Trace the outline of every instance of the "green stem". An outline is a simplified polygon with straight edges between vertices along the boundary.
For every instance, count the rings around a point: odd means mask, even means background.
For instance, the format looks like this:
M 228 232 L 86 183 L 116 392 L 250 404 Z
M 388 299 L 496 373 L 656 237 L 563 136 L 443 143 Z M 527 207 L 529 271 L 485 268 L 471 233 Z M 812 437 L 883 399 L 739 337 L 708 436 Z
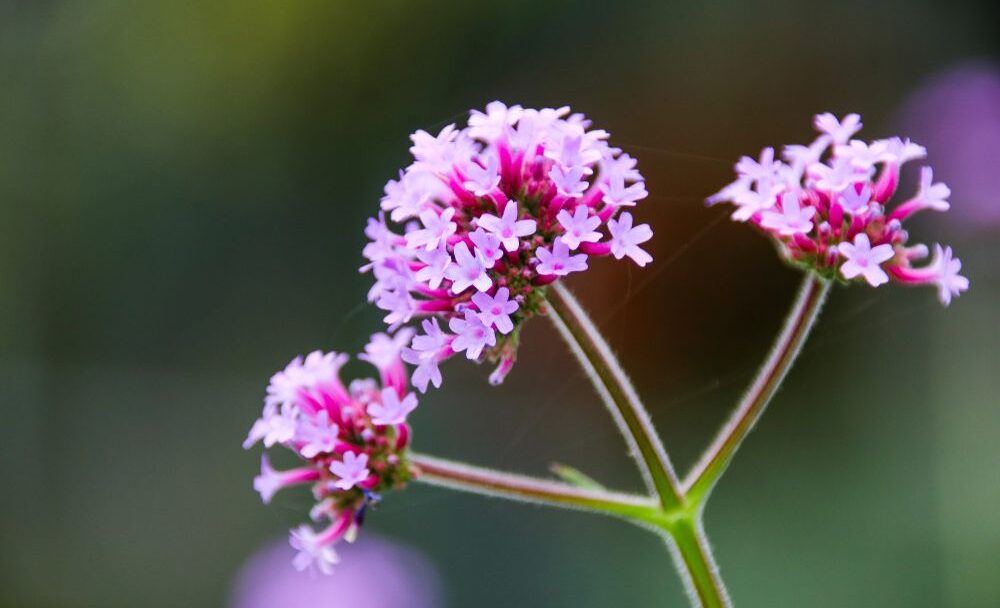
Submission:
M 771 352 L 737 408 L 720 431 L 702 458 L 685 480 L 683 488 L 686 496 L 693 504 L 701 505 L 729 464 L 736 451 L 761 415 L 799 354 L 801 348 L 811 329 L 828 294 L 830 285 L 828 281 L 810 273 L 805 278 L 781 332 L 775 342 Z
M 675 560 L 684 565 L 677 568 L 682 573 L 686 572 L 689 593 L 692 597 L 692 603 L 697 599 L 696 605 L 705 608 L 723 608 L 731 606 L 729 598 L 702 527 L 699 514 L 694 514 L 677 521 L 667 529 L 676 549 Z
M 656 494 L 663 509 L 667 512 L 683 508 L 686 503 L 678 480 L 665 450 L 637 393 L 609 347 L 583 309 L 570 292 L 557 281 L 548 288 L 546 296 L 553 322 L 592 381 L 597 391 L 624 435 L 648 487 Z
M 662 528 L 671 524 L 679 518 L 680 514 L 663 512 L 653 498 L 590 488 L 583 488 L 568 484 L 521 475 L 506 473 L 417 453 L 410 453 L 408 459 L 419 470 L 416 480 L 428 484 L 490 496 L 560 507 L 594 511 Z
M 409 453 L 409 460 L 418 470 L 417 481 L 431 485 L 488 496 L 564 508 L 584 510 L 618 517 L 640 526 L 663 534 L 672 550 L 678 570 L 686 582 L 693 601 L 697 600 L 699 607 L 712 608 L 729 606 L 728 597 L 700 525 L 697 513 L 681 510 L 664 511 L 654 498 L 590 488 L 582 488 L 569 484 L 502 472 L 417 453 Z
M 646 482 L 657 498 L 638 496 L 494 471 L 420 454 L 409 455 L 418 472 L 417 481 L 487 495 L 560 507 L 588 510 L 619 517 L 666 535 L 678 569 L 687 584 L 693 602 L 704 608 L 728 608 L 731 604 L 701 524 L 701 512 L 708 495 L 725 470 L 739 446 L 759 418 L 795 360 L 829 292 L 829 282 L 811 274 L 805 280 L 774 347 L 741 403 L 682 486 L 678 481 L 665 450 L 637 394 L 609 348 L 575 298 L 559 283 L 550 286 L 546 297 L 554 323 L 585 370 L 626 438 Z

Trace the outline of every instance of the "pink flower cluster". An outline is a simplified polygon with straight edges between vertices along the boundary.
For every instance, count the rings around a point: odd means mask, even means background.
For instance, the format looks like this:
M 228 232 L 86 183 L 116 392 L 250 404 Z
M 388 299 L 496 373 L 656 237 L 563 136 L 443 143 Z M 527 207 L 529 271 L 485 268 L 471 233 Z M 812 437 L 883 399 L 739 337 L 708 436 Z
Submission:
M 840 120 L 830 113 L 815 116 L 814 126 L 821 133 L 812 144 L 784 146 L 782 160 L 775 159 L 774 148 L 765 148 L 757 160 L 744 156 L 736 165 L 737 179 L 707 200 L 709 204 L 727 201 L 736 205 L 733 220 L 751 223 L 776 241 L 783 256 L 792 263 L 842 281 L 864 281 L 875 288 L 892 280 L 905 285 L 934 285 L 944 306 L 969 287 L 968 279 L 960 275 L 961 262 L 953 256 L 951 248 L 934 244 L 931 262 L 915 268 L 911 263 L 929 256 L 927 245 L 907 246 L 908 234 L 902 222 L 920 210 L 948 211 L 950 191 L 946 184 L 934 182 L 932 168 L 922 167 L 917 193 L 891 209 L 887 208 L 897 189 L 902 164 L 926 156 L 926 149 L 908 140 L 897 137 L 869 142 L 852 138 L 863 127 L 858 114 L 850 114 Z
M 311 484 L 316 503 L 311 512 L 312 520 L 330 522 L 321 532 L 305 524 L 291 531 L 290 543 L 298 552 L 293 563 L 298 570 L 313 569 L 329 574 L 338 558 L 333 546 L 340 538 L 352 539 L 362 523 L 367 508 L 379 500 L 381 491 L 402 487 L 414 475 L 405 458 L 410 435 L 406 417 L 418 404 L 416 395 L 408 391 L 407 371 L 399 355 L 404 335 L 395 339 L 376 333 L 360 358 L 372 363 L 380 372 L 381 382 L 371 379 L 354 380 L 346 388 L 340 378 L 340 370 L 349 358 L 345 354 L 316 352 L 296 358 L 272 377 L 267 390 L 262 416 L 254 423 L 244 444 L 247 449 L 261 441 L 267 449 L 279 444 L 294 453 L 303 463 L 301 467 L 280 471 L 273 469 L 266 454 L 262 458 L 261 471 L 252 484 L 266 505 L 279 490 L 293 485 Z
M 472 111 L 465 129 L 449 125 L 435 136 L 422 130 L 411 135 L 414 162 L 386 185 L 379 216 L 368 221 L 365 271 L 371 271 L 376 279 L 368 298 L 386 313 L 385 320 L 392 330 L 421 316 L 423 332 L 402 355 L 406 361 L 417 366 L 413 379 L 420 391 L 442 384 L 437 363 L 461 351 L 468 359 L 500 361 L 490 381 L 499 384 L 513 364 L 521 322 L 542 310 L 544 286 L 563 276 L 587 269 L 590 256 L 628 257 L 642 267 L 653 258 L 639 246 L 653 236 L 648 224 L 634 225 L 633 215 L 626 210 L 648 195 L 634 158 L 607 144 L 608 132 L 591 129 L 590 121 L 566 108 L 533 110 L 492 101 L 484 112 Z M 402 230 L 394 231 L 385 215 Z M 444 319 L 444 329 L 435 317 Z

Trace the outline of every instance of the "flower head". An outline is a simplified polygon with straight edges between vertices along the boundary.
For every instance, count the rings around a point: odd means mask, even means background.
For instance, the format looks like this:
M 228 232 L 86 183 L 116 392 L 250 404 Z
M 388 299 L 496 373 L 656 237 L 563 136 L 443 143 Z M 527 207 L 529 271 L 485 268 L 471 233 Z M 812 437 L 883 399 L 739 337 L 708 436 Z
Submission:
M 292 531 L 289 543 L 299 552 L 294 561 L 296 568 L 330 573 L 337 560 L 333 544 L 359 527 L 365 509 L 378 493 L 402 487 L 414 475 L 405 458 L 411 432 L 405 418 L 417 407 L 417 397 L 407 391 L 408 379 L 402 360 L 403 344 L 410 341 L 410 336 L 397 334 L 395 338 L 376 333 L 360 357 L 379 369 L 383 386 L 374 379 L 355 380 L 346 388 L 339 378 L 340 369 L 347 359 L 345 355 L 317 351 L 304 358 L 298 357 L 271 379 L 262 415 L 254 424 L 244 446 L 248 448 L 262 440 L 267 448 L 280 445 L 294 453 L 301 461 L 300 467 L 280 471 L 273 468 L 266 454 L 262 457 L 260 474 L 253 480 L 253 486 L 266 504 L 281 490 L 296 485 L 311 485 L 317 503 L 310 515 L 316 520 L 329 519 L 330 525 L 320 533 L 304 525 Z
M 649 195 L 634 158 L 607 144 L 608 132 L 592 128 L 589 120 L 566 107 L 531 109 L 491 102 L 484 111 L 472 110 L 466 127 L 449 125 L 435 135 L 421 130 L 411 136 L 413 163 L 387 184 L 380 208 L 396 225 L 392 227 L 382 215 L 369 221 L 362 271 L 372 273 L 375 281 L 368 298 L 386 313 L 385 320 L 393 331 L 417 317 L 440 316 L 445 320 L 403 350 L 403 361 L 417 366 L 412 379 L 419 390 L 442 383 L 438 363 L 459 351 L 474 360 L 488 359 L 501 364 L 493 378 L 497 382 L 511 369 L 523 321 L 544 311 L 545 287 L 562 276 L 588 269 L 590 257 L 600 256 L 628 257 L 641 266 L 653 259 L 639 246 L 653 235 L 647 224 L 633 226 L 632 215 L 621 210 L 635 205 Z M 755 171 L 765 177 L 774 162 L 772 150 L 770 158 L 762 158 Z M 503 312 L 494 314 L 494 304 L 502 301 Z
M 850 114 L 841 120 L 828 113 L 815 116 L 814 125 L 821 134 L 811 145 L 785 146 L 782 160 L 774 160 L 772 148 L 766 148 L 757 161 L 744 156 L 736 165 L 737 179 L 707 200 L 709 204 L 728 201 L 737 207 L 732 219 L 748 222 L 773 239 L 788 262 L 826 277 L 847 282 L 862 281 L 875 288 L 888 282 L 935 285 L 940 299 L 945 305 L 968 288 L 968 279 L 960 275 L 961 263 L 949 249 L 936 245 L 934 259 L 922 268 L 911 265 L 928 254 L 926 245 L 907 246 L 909 234 L 902 223 L 914 213 L 925 210 L 948 211 L 950 191 L 945 184 L 934 181 L 932 168 L 923 166 L 916 194 L 890 209 L 888 204 L 897 191 L 902 163 L 925 157 L 927 150 L 907 139 L 893 138 L 868 142 L 853 138 L 862 126 L 859 114 Z

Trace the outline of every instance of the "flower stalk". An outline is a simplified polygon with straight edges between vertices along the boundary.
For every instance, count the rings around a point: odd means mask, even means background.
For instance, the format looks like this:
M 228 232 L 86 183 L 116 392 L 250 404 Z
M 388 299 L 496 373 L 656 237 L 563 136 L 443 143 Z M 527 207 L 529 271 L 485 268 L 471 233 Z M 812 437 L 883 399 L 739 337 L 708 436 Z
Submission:
M 662 511 L 653 498 L 593 488 L 585 488 L 566 483 L 503 472 L 418 453 L 409 453 L 409 462 L 418 469 L 417 481 L 437 486 L 489 496 L 536 503 L 551 506 L 597 512 L 663 528 L 672 525 L 683 517 L 682 513 Z
M 728 595 L 700 523 L 701 502 L 692 500 L 684 494 L 665 449 L 637 393 L 606 342 L 574 296 L 559 283 L 549 287 L 546 297 L 553 322 L 592 381 L 597 391 L 621 430 L 650 489 L 657 497 L 660 513 L 670 516 L 661 523 L 653 523 L 665 535 L 679 573 L 685 581 L 695 605 L 710 608 L 730 606 Z
M 830 282 L 813 273 L 807 273 L 781 332 L 777 338 L 770 353 L 740 403 L 713 441 L 710 447 L 685 480 L 683 490 L 687 499 L 696 504 L 702 504 L 730 463 L 737 449 L 760 417 L 796 359 L 829 293 Z
M 719 608 L 729 606 L 729 599 L 703 532 L 699 512 L 677 509 L 668 511 L 663 509 L 654 498 L 604 490 L 503 472 L 418 453 L 410 453 L 408 459 L 417 472 L 416 481 L 431 485 L 488 496 L 535 503 L 555 507 L 589 511 L 617 517 L 644 527 L 656 530 L 664 536 L 692 597 L 704 608 Z
M 621 430 L 648 486 L 656 494 L 663 509 L 669 511 L 684 507 L 685 501 L 680 489 L 680 484 L 664 447 L 634 387 L 594 324 L 572 294 L 562 284 L 556 283 L 549 288 L 546 294 L 551 319 L 592 381 L 595 388 Z
M 666 539 L 668 543 L 673 543 L 674 560 L 678 570 L 685 582 L 693 605 L 705 608 L 724 608 L 732 605 L 702 526 L 700 514 L 696 513 L 690 516 L 681 518 L 668 529 L 669 538 Z

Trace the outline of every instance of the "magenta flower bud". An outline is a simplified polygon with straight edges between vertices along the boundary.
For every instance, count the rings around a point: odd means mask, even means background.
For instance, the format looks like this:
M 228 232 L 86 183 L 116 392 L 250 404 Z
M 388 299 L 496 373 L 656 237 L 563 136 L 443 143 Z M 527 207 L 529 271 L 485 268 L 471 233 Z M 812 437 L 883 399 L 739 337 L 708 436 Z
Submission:
M 501 358 L 500 362 L 493 372 L 489 375 L 489 383 L 495 386 L 501 384 L 512 368 L 515 360 L 513 356 L 505 356 Z

